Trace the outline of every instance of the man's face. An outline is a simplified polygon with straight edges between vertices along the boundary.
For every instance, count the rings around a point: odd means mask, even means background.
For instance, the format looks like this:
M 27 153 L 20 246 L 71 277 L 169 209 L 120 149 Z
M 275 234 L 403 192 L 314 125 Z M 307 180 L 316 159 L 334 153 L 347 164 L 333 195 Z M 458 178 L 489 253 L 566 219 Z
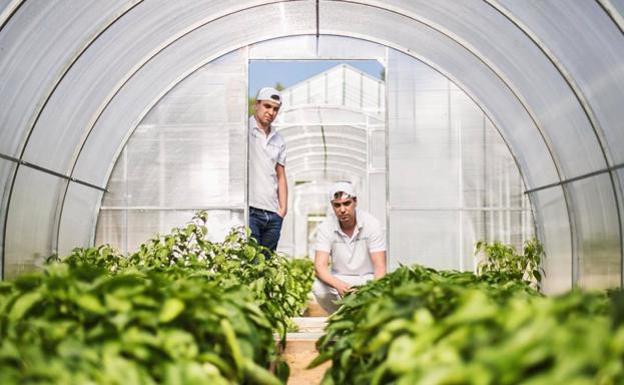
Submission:
M 355 218 L 355 209 L 357 205 L 356 199 L 352 197 L 345 198 L 344 195 L 339 198 L 335 199 L 331 201 L 332 207 L 336 216 L 341 224 L 351 224 Z
M 277 115 L 280 107 L 278 103 L 268 100 L 261 100 L 256 102 L 255 107 L 255 115 L 256 121 L 262 125 L 262 126 L 267 127 L 273 122 Z

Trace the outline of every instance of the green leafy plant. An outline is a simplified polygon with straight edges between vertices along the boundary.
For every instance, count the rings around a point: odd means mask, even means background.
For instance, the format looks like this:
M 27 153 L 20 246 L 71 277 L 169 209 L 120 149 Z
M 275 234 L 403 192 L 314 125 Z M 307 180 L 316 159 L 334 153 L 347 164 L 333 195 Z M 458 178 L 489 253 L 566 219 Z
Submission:
M 342 306 L 329 318 L 325 333 L 317 342 L 318 356 L 309 366 L 313 367 L 330 360 L 332 364 L 325 374 L 321 384 L 463 384 L 467 385 L 534 384 L 619 384 L 624 382 L 624 326 L 618 322 L 622 312 L 616 308 L 621 299 L 615 290 L 609 297 L 604 293 L 588 293 L 576 291 L 555 297 L 544 297 L 517 267 L 522 265 L 511 265 L 511 272 L 499 264 L 478 275 L 468 272 L 438 271 L 420 266 L 402 267 L 378 280 L 369 282 L 342 300 Z M 528 253 L 540 254 L 539 247 Z M 510 254 L 506 248 L 502 255 Z
M 288 365 L 278 356 L 273 333 L 278 330 L 284 340 L 290 317 L 303 313 L 313 281 L 313 266 L 310 260 L 291 260 L 259 246 L 244 229 L 233 229 L 222 243 L 207 241 L 206 212 L 199 212 L 189 224 L 148 240 L 133 254 L 126 256 L 107 245 L 74 249 L 69 256 L 51 256 L 43 272 L 20 276 L 14 282 L 0 282 L 0 384 L 33 383 L 49 384 L 66 383 L 183 384 L 277 384 L 287 381 Z M 267 371 L 270 366 L 276 375 Z
M 312 261 L 289 259 L 281 255 L 273 253 L 261 246 L 243 229 L 234 229 L 228 234 L 223 242 L 211 242 L 206 239 L 207 231 L 207 212 L 198 212 L 186 226 L 174 229 L 168 234 L 156 236 L 139 246 L 136 252 L 126 257 L 106 245 L 95 248 L 76 248 L 69 256 L 61 258 L 53 257 L 49 261 L 59 261 L 73 266 L 86 265 L 94 265 L 102 267 L 112 274 L 131 267 L 142 270 L 159 271 L 181 278 L 188 277 L 200 277 L 220 284 L 225 287 L 242 285 L 251 290 L 255 297 L 255 301 L 268 318 L 274 328 L 284 339 L 291 318 L 302 314 L 305 308 L 314 278 Z
M 241 287 L 224 287 L 200 278 L 180 279 L 162 272 L 127 269 L 112 275 L 103 267 L 83 265 L 52 264 L 43 272 L 22 276 L 9 283 L 4 283 L 0 291 L 0 384 L 32 383 L 50 384 L 67 383 L 113 383 L 136 384 L 174 383 L 217 384 L 281 384 L 266 368 L 277 358 L 270 322 L 253 302 L 253 294 Z
M 372 382 L 374 370 L 388 360 L 388 349 L 392 341 L 409 328 L 413 319 L 420 310 L 425 310 L 435 319 L 441 319 L 453 313 L 462 303 L 462 293 L 469 288 L 481 288 L 495 301 L 503 301 L 515 294 L 527 296 L 540 295 L 524 281 L 514 281 L 503 283 L 493 283 L 470 272 L 440 271 L 416 265 L 408 267 L 403 266 L 382 278 L 368 283 L 358 288 L 355 294 L 345 297 L 339 310 L 330 317 L 325 335 L 316 342 L 320 354 L 310 365 L 316 366 L 331 359 L 332 365 L 325 375 L 323 384 L 359 384 Z
M 533 239 L 525 242 L 523 249 L 523 254 L 519 254 L 512 246 L 506 245 L 498 241 L 491 243 L 487 243 L 483 241 L 477 242 L 475 249 L 475 255 L 482 255 L 482 258 L 477 267 L 478 274 L 485 275 L 496 274 L 493 278 L 506 281 L 521 280 L 527 281 L 539 289 L 544 273 L 541 263 L 545 255 L 543 247 L 537 240 Z

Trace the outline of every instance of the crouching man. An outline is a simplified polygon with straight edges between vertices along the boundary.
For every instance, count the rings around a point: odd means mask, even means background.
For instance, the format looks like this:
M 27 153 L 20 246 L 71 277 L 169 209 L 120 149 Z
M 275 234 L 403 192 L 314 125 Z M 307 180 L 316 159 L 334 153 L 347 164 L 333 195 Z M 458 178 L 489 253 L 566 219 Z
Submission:
M 318 303 L 329 313 L 333 313 L 338 307 L 334 302 L 353 290 L 354 286 L 361 285 L 372 279 L 383 277 L 386 273 L 386 256 L 385 235 L 378 220 L 368 213 L 357 208 L 357 199 L 353 186 L 347 182 L 339 182 L 332 186 L 330 193 L 330 202 L 335 215 L 330 215 L 318 226 L 315 259 L 315 265 L 316 279 L 313 286 L 313 292 Z

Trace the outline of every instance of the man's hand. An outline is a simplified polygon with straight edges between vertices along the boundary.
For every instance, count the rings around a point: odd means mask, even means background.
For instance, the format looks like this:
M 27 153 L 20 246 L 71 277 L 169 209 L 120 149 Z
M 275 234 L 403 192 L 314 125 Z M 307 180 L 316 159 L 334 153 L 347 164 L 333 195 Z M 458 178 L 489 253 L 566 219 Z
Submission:
M 335 280 L 338 282 L 335 282 L 334 287 L 338 292 L 340 296 L 340 297 L 344 297 L 347 293 L 354 291 L 355 289 L 348 284 L 340 280 Z
M 279 208 L 277 212 L 277 213 L 281 218 L 285 218 L 286 212 L 287 214 L 287 209 L 285 208 Z

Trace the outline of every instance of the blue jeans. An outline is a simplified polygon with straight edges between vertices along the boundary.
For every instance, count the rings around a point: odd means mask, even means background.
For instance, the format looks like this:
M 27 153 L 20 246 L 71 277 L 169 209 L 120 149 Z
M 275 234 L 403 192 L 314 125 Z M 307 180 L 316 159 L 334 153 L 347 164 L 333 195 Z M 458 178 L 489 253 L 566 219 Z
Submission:
M 272 251 L 275 251 L 279 240 L 283 219 L 277 213 L 252 207 L 249 207 L 249 226 L 251 230 L 251 236 L 257 240 L 259 244 L 266 247 Z

